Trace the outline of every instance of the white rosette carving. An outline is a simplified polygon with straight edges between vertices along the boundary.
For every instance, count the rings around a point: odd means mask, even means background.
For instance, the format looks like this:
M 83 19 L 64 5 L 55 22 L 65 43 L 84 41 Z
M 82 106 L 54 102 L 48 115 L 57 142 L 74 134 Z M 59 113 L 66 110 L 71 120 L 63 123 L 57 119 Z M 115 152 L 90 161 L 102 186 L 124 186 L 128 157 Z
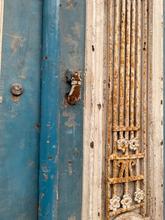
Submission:
M 136 192 L 135 191 L 135 196 L 134 200 L 138 203 L 141 203 L 144 199 L 144 191 L 138 188 Z
M 122 152 L 125 153 L 125 152 L 128 147 L 128 140 L 124 139 L 126 138 L 122 138 L 118 140 L 117 139 L 117 144 L 118 150 L 124 151 Z
M 129 194 L 125 194 L 123 197 L 123 199 L 121 201 L 122 206 L 124 209 L 129 208 L 130 208 L 130 207 L 132 203 L 132 199 L 130 195 Z
M 139 140 L 136 138 L 132 138 L 129 142 L 129 149 L 135 151 L 139 148 Z
M 110 199 L 110 209 L 111 211 L 115 211 L 120 208 L 120 197 L 115 195 L 115 197 L 114 195 L 112 199 Z

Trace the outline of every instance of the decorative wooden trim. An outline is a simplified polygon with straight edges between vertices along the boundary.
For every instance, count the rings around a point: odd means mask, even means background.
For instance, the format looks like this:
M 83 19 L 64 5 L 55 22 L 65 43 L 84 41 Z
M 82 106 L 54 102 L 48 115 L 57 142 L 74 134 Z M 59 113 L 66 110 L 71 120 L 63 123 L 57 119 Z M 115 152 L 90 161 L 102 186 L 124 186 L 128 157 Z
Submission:
M 128 191 L 128 181 L 135 182 L 136 190 L 134 197 L 138 194 L 136 199 L 137 203 L 131 206 L 125 206 L 126 199 L 130 202 L 131 198 L 126 194 L 127 198 L 123 198 L 115 197 L 114 203 L 118 204 L 119 199 L 122 204 L 121 208 L 110 212 L 107 219 L 113 219 L 121 213 L 123 216 L 127 216 L 129 220 L 135 215 L 136 219 L 159 220 L 163 220 L 163 121 L 163 0 L 158 1 L 154 0 L 150 1 L 146 0 L 140 1 L 135 6 L 135 0 L 130 0 L 132 9 L 129 9 L 129 0 L 123 0 L 122 5 L 127 4 L 127 10 L 135 10 L 132 13 L 137 16 L 137 22 L 145 22 L 142 24 L 138 23 L 136 34 L 143 32 L 143 48 L 139 47 L 141 40 L 140 35 L 136 43 L 133 39 L 136 37 L 131 34 L 130 29 L 124 30 L 125 22 L 129 25 L 128 17 L 122 13 L 123 25 L 120 26 L 123 31 L 129 33 L 132 38 L 131 42 L 134 46 L 137 43 L 136 64 L 133 64 L 134 55 L 135 51 L 129 51 L 130 38 L 125 38 L 123 34 L 120 35 L 122 50 L 119 57 L 115 56 L 115 60 L 122 62 L 124 50 L 128 50 L 129 55 L 126 59 L 128 63 L 132 62 L 132 76 L 137 73 L 134 70 L 141 71 L 141 65 L 143 70 L 142 74 L 143 84 L 139 87 L 135 87 L 138 94 L 141 89 L 146 92 L 143 95 L 143 102 L 141 103 L 140 96 L 134 96 L 134 92 L 131 93 L 133 98 L 129 100 L 132 104 L 137 103 L 137 111 L 132 107 L 130 108 L 131 126 L 127 122 L 123 127 L 123 123 L 113 125 L 111 117 L 105 122 L 110 125 L 107 130 L 116 133 L 136 133 L 143 143 L 144 151 L 137 151 L 137 149 L 129 155 L 125 156 L 113 154 L 109 145 L 106 153 L 111 164 L 116 160 L 121 160 L 124 165 L 126 161 L 136 160 L 139 168 L 136 168 L 136 172 L 140 171 L 140 175 L 136 177 L 132 174 L 127 180 L 124 176 L 120 179 L 125 182 L 125 190 Z M 105 9 L 107 2 L 110 12 L 114 18 L 114 13 L 119 13 L 113 10 L 113 1 L 87 0 L 87 24 L 86 47 L 86 68 L 84 130 L 84 167 L 83 190 L 83 199 L 82 220 L 89 220 L 106 219 L 103 214 L 104 203 L 102 201 L 102 191 L 104 191 L 104 185 L 102 181 L 103 176 L 102 173 L 104 165 L 104 136 L 105 132 L 104 125 L 105 110 L 101 108 L 104 101 L 104 88 L 103 84 L 105 71 L 104 70 L 104 58 L 103 49 L 105 53 L 108 49 L 104 47 L 104 25 L 107 21 L 109 28 L 114 28 L 112 20 L 108 14 L 108 18 L 104 19 L 106 14 Z M 128 151 L 129 144 L 126 137 L 125 144 L 121 146 L 121 142 L 113 146 L 116 151 L 119 144 L 122 152 Z M 107 178 L 108 185 L 111 181 L 115 193 L 117 191 L 113 185 L 121 183 L 116 177 Z M 108 69 L 112 71 L 114 60 L 108 51 Z M 134 114 L 141 120 L 140 112 L 142 112 L 142 123 L 134 124 L 132 119 Z M 118 43 L 113 50 L 113 45 L 111 42 L 108 46 L 113 54 L 119 47 Z M 119 111 L 120 123 L 125 119 L 122 113 L 125 110 L 121 107 Z M 121 62 L 120 71 L 120 79 L 123 79 L 123 67 Z M 112 95 L 112 82 L 109 82 L 110 96 Z M 114 43 L 114 39 L 112 35 L 108 35 L 108 39 Z M 123 98 L 116 101 L 123 107 Z M 125 109 L 126 121 L 128 121 L 128 109 Z M 119 85 L 121 91 L 124 85 L 122 80 Z M 135 17 L 131 15 L 132 23 L 133 27 Z M 123 49 L 123 45 L 127 42 L 128 48 Z M 141 50 L 143 50 L 143 56 L 142 61 L 140 58 Z M 109 135 L 109 141 L 112 142 L 112 135 Z M 112 114 L 113 110 L 111 107 L 108 112 Z M 116 4 L 120 4 L 120 0 L 115 0 Z M 131 89 L 131 85 L 125 89 L 127 91 Z M 127 71 L 130 72 L 128 65 L 126 65 Z M 145 198 L 141 195 L 145 191 Z M 138 214 L 133 210 L 138 210 L 140 214 Z M 122 219 L 121 215 L 115 219 Z M 132 172 L 129 167 L 127 172 Z M 119 23 L 117 14 L 116 16 L 117 22 Z M 144 20 L 139 19 L 141 15 Z M 144 199 L 139 202 L 140 197 Z M 117 63 L 114 68 L 118 68 Z M 143 187 L 143 192 L 139 189 Z M 119 38 L 119 32 L 116 37 Z M 141 80 L 136 77 L 135 80 Z M 121 6 L 120 10 L 124 10 Z M 112 175 L 112 168 L 110 172 Z
M 136 211 L 142 216 L 146 216 L 146 194 L 145 181 L 147 178 L 147 169 L 145 169 L 145 164 L 148 158 L 147 126 L 148 108 L 148 77 L 149 71 L 148 67 L 149 55 L 149 15 L 150 13 L 148 0 L 138 1 L 140 0 L 110 0 L 108 3 L 108 55 L 107 60 L 109 64 L 108 73 L 109 77 L 110 87 L 107 91 L 109 96 L 107 116 L 108 120 L 107 127 L 106 160 L 106 219 L 113 219 L 111 213 L 117 213 L 113 215 L 116 217 L 120 214 L 128 212 L 128 209 L 133 210 L 137 207 Z M 138 204 L 145 204 L 139 209 L 136 205 Z M 114 160 L 110 159 L 113 154 Z M 145 155 L 140 158 L 139 155 Z M 122 157 L 127 158 L 123 160 Z

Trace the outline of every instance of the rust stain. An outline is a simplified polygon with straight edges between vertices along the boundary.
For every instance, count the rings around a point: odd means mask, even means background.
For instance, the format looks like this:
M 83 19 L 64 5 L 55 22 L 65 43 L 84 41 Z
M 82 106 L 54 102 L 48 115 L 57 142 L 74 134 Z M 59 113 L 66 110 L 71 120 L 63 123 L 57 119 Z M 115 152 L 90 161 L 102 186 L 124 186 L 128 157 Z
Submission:
M 147 67 L 148 59 L 147 55 L 148 23 L 148 1 L 124 0 L 112 0 L 109 4 L 109 9 L 111 18 L 109 18 L 109 46 L 108 50 L 109 66 L 109 78 L 111 87 L 108 88 L 109 92 L 107 136 L 106 172 L 106 218 L 110 219 L 122 213 L 139 208 L 140 206 L 139 214 L 144 214 L 145 194 L 144 182 L 145 176 L 144 164 L 146 152 L 146 137 L 147 133 L 146 129 L 147 113 Z
M 80 100 L 81 96 L 81 80 L 80 73 L 76 72 L 72 74 L 71 81 L 71 89 L 67 96 L 67 100 L 68 104 L 73 105 L 74 105 Z
M 132 182 L 137 181 L 144 180 L 144 176 L 143 175 L 139 175 L 139 176 L 124 177 L 122 177 L 116 178 L 118 177 L 114 178 L 110 178 L 106 180 L 111 184 L 117 184 L 121 183 Z
M 72 215 L 74 216 L 71 216 L 67 219 L 70 220 L 76 220 L 76 216 Z
M 12 95 L 11 97 L 13 102 L 18 103 L 19 102 L 21 97 L 19 96 L 14 96 Z
M 74 0 L 67 0 L 66 3 L 66 9 L 70 10 L 74 8 L 75 6 L 76 8 L 77 2 Z
M 66 8 L 69 9 L 73 8 L 73 0 L 67 0 L 66 5 L 67 5 Z

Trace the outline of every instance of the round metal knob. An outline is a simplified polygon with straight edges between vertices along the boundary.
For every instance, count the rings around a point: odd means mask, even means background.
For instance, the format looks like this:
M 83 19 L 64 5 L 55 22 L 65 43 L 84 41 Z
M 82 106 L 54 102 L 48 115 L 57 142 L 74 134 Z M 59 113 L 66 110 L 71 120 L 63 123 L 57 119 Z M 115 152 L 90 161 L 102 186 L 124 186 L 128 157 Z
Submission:
M 18 96 L 22 95 L 24 91 L 23 86 L 19 83 L 14 83 L 13 85 L 12 83 L 11 90 L 11 94 L 14 96 Z

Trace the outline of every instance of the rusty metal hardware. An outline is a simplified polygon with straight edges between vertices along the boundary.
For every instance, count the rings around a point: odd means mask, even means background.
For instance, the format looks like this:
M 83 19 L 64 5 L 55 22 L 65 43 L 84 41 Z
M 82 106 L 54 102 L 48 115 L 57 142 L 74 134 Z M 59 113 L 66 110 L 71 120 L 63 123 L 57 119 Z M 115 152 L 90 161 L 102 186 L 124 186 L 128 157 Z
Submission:
M 13 83 L 11 87 L 11 94 L 14 96 L 21 96 L 22 95 L 24 91 L 23 86 L 19 83 Z
M 66 76 L 67 82 L 70 86 L 70 90 L 66 95 L 66 99 L 69 105 L 74 105 L 80 100 L 81 96 L 81 77 L 79 72 L 78 71 L 72 72 L 68 70 L 66 72 Z

